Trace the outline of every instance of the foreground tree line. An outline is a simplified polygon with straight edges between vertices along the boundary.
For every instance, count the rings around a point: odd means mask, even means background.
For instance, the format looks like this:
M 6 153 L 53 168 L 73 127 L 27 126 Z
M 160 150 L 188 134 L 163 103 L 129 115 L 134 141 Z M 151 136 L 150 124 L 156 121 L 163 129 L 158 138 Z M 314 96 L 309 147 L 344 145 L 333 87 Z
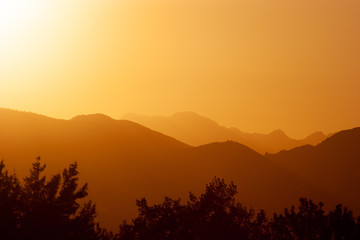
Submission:
M 48 179 L 43 174 L 45 167 L 38 158 L 33 164 L 28 176 L 21 182 L 15 174 L 10 174 L 5 168 L 4 162 L 0 161 L 0 239 L 55 240 L 158 240 L 166 239 L 177 240 L 224 240 L 241 239 L 260 240 L 264 239 L 297 240 L 327 239 L 332 240 L 343 240 L 360 239 L 360 216 L 356 220 L 351 212 L 339 204 L 333 211 L 325 212 L 321 202 L 317 204 L 309 200 L 302 198 L 298 208 L 292 207 L 279 214 L 274 214 L 269 220 L 263 210 L 256 212 L 250 208 L 246 208 L 234 200 L 237 190 L 233 183 L 226 184 L 223 179 L 215 178 L 206 187 L 205 193 L 198 196 L 190 193 L 188 202 L 183 203 L 178 199 L 165 198 L 163 202 L 153 205 L 149 205 L 145 198 L 136 201 L 138 209 L 138 215 L 131 223 L 123 222 L 117 234 L 100 227 L 96 220 L 96 208 L 92 202 L 81 200 L 87 196 L 87 184 L 78 187 L 78 177 L 77 164 L 72 164 L 60 174 L 55 175 Z

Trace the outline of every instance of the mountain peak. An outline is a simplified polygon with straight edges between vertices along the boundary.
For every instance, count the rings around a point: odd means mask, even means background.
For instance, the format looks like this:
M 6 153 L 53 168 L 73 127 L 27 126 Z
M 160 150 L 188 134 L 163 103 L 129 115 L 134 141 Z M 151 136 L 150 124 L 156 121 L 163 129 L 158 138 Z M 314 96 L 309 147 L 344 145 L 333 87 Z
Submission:
M 80 115 L 76 116 L 70 120 L 74 121 L 94 121 L 98 122 L 105 121 L 113 121 L 114 119 L 106 115 L 97 113 L 97 114 Z
M 315 132 L 309 135 L 307 138 L 314 137 L 326 137 L 326 136 L 323 132 L 319 131 L 318 131 L 316 132 Z
M 286 136 L 286 135 L 283 130 L 279 129 L 273 131 L 268 135 L 275 136 Z
M 188 111 L 184 111 L 182 112 L 178 112 L 172 115 L 170 118 L 175 120 L 190 123 L 195 124 L 199 124 L 203 126 L 207 125 L 205 126 L 219 127 L 219 124 L 215 121 L 206 117 L 200 115 L 194 112 Z
M 194 117 L 200 117 L 204 118 L 203 117 L 196 113 L 191 111 L 181 111 L 183 112 L 178 112 L 173 114 L 172 116 L 177 117 L 187 117 L 191 116 Z

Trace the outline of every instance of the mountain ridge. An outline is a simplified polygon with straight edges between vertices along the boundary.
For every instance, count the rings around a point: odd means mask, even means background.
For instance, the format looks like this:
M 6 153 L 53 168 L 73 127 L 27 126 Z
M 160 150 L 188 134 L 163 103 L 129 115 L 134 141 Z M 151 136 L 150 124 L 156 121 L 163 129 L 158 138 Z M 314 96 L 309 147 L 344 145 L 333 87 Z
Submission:
M 24 176 L 35 158 L 40 155 L 43 160 L 47 165 L 49 174 L 55 173 L 64 168 L 71 163 L 78 162 L 82 181 L 89 183 L 89 193 L 92 199 L 97 205 L 99 211 L 98 218 L 102 224 L 112 229 L 116 229 L 119 223 L 135 216 L 136 212 L 135 200 L 145 196 L 151 202 L 160 202 L 165 196 L 187 198 L 189 188 L 195 193 L 202 191 L 203 186 L 209 182 L 215 176 L 234 182 L 238 186 L 239 194 L 239 199 L 243 204 L 256 208 L 262 208 L 269 212 L 282 210 L 283 206 L 288 206 L 297 202 L 299 197 L 308 197 L 318 201 L 324 201 L 330 207 L 337 203 L 342 197 L 332 195 L 312 182 L 287 170 L 283 167 L 245 145 L 234 141 L 216 142 L 196 147 L 190 146 L 170 137 L 133 122 L 125 120 L 114 120 L 100 117 L 101 121 L 95 116 L 93 121 L 88 119 L 80 121 L 70 120 L 61 120 L 44 117 L 38 117 L 29 113 L 7 111 L 0 109 L 0 159 L 4 159 L 8 169 L 16 169 L 17 175 Z
M 305 138 L 301 139 L 293 139 L 286 135 L 284 131 L 280 129 L 274 130 L 268 134 L 256 133 L 249 133 L 243 132 L 237 128 L 233 127 L 225 127 L 210 119 L 189 111 L 184 112 L 178 112 L 168 117 L 160 116 L 148 116 L 131 113 L 125 114 L 122 119 L 127 119 L 148 127 L 152 129 L 173 137 L 192 146 L 196 146 L 208 143 L 209 142 L 232 140 L 243 144 L 263 154 L 267 152 L 272 153 L 278 152 L 285 149 L 290 149 L 299 146 L 308 144 L 315 145 L 326 139 L 326 135 L 319 131 L 311 134 Z
M 356 211 L 360 212 L 360 205 L 354 199 L 360 199 L 360 189 L 354 186 L 360 186 L 359 171 L 360 173 L 360 153 L 359 149 L 360 143 L 360 127 L 351 129 L 343 130 L 336 133 L 319 144 L 315 146 L 306 145 L 289 150 L 284 150 L 274 154 L 267 154 L 266 157 L 280 166 L 293 173 L 311 182 L 315 182 L 324 189 L 334 195 L 342 196 L 342 203 L 349 206 Z

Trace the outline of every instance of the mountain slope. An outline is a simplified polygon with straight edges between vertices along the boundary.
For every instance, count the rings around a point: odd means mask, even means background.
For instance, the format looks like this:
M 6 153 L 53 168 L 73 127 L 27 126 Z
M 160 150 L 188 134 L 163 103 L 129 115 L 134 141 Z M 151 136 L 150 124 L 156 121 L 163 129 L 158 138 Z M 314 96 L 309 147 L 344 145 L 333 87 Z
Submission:
M 348 129 L 335 134 L 316 146 L 303 146 L 287 151 L 282 151 L 276 154 L 270 154 L 266 156 L 276 163 L 295 174 L 315 183 L 327 191 L 339 197 L 340 201 L 350 208 L 360 212 L 360 205 L 359 201 L 360 197 L 360 148 L 360 128 Z
M 245 133 L 236 128 L 229 128 L 221 126 L 214 121 L 191 112 L 180 112 L 169 117 L 153 116 L 146 116 L 135 114 L 127 114 L 122 118 L 133 121 L 170 136 L 174 137 L 179 140 L 194 146 L 205 144 L 211 142 L 232 140 L 248 146 L 258 152 L 263 154 L 266 152 L 274 153 L 283 150 L 288 149 L 307 144 L 315 145 L 327 138 L 323 133 L 319 132 L 312 134 L 304 139 L 296 140 L 286 136 L 284 132 L 280 130 L 276 130 L 268 134 Z
M 214 176 L 224 178 L 228 181 L 233 180 L 239 188 L 239 199 L 243 203 L 259 208 L 264 208 L 269 211 L 279 210 L 286 206 L 296 203 L 299 197 L 310 197 L 332 204 L 336 202 L 334 198 L 321 189 L 306 181 L 286 171 L 251 149 L 241 144 L 233 142 L 216 143 L 195 147 L 191 147 L 176 140 L 132 122 L 124 120 L 115 120 L 103 115 L 89 115 L 76 117 L 71 120 L 58 120 L 34 114 L 0 109 L 0 158 L 4 159 L 10 172 L 16 168 L 16 173 L 21 177 L 27 172 L 36 156 L 41 155 L 48 167 L 50 174 L 57 172 L 76 160 L 79 164 L 80 179 L 89 183 L 90 192 L 90 198 L 96 202 L 99 213 L 99 221 L 106 226 L 116 230 L 119 223 L 134 216 L 136 212 L 135 200 L 145 196 L 151 202 L 159 201 L 166 196 L 186 198 L 189 190 L 197 193 L 202 191 L 205 184 L 211 181 Z

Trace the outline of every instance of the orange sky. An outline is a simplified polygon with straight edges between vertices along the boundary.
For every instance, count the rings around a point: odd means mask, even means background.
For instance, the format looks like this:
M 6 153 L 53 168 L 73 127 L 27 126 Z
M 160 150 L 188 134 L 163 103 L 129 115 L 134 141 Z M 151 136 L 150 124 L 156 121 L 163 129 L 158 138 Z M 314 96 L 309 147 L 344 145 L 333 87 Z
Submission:
M 101 112 L 117 118 L 128 112 L 155 115 L 169 115 L 175 112 L 188 110 L 197 112 L 228 126 L 236 126 L 243 131 L 268 132 L 280 128 L 293 137 L 302 137 L 316 130 L 330 132 L 360 125 L 360 0 L 143 0 L 0 0 L 0 107 L 36 112 L 58 118 L 70 118 L 76 114 Z

